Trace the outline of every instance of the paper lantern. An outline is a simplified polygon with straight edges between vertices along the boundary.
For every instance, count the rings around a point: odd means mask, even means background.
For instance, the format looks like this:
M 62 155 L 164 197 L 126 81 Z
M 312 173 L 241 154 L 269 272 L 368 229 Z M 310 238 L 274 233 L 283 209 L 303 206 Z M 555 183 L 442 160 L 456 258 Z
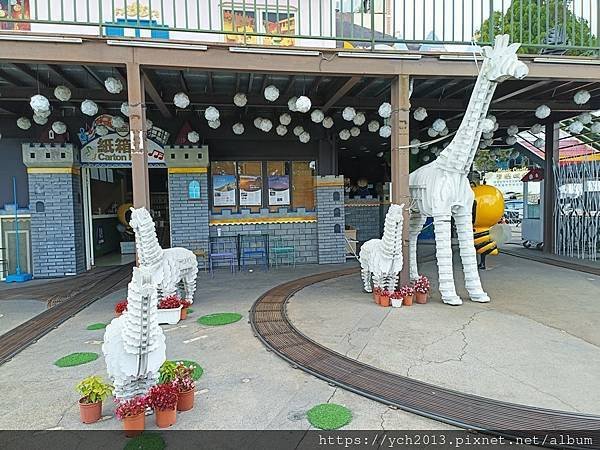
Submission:
M 322 123 L 323 127 L 327 129 L 329 129 L 333 127 L 334 123 L 333 119 L 329 116 L 327 116 L 323 119 Z
M 578 120 L 584 124 L 584 125 L 587 124 L 591 123 L 593 119 L 592 115 L 588 112 L 585 112 L 579 115 Z
M 292 119 L 291 120 L 291 115 L 287 113 L 284 113 L 280 115 L 279 120 L 281 124 L 286 126 L 290 124 Z
M 20 117 L 17 121 L 17 127 L 23 130 L 28 130 L 32 125 L 30 120 L 26 117 Z
M 118 116 L 113 116 L 111 121 L 112 123 L 113 128 L 118 129 L 124 128 L 125 127 L 125 123 L 124 119 Z
M 55 121 L 52 125 L 52 129 L 56 134 L 61 135 L 67 132 L 67 127 L 63 122 L 59 121 Z
M 234 134 L 239 135 L 243 134 L 245 130 L 245 128 L 243 124 L 238 122 L 238 123 L 233 124 L 232 129 Z
M 483 141 L 480 141 L 478 145 L 480 149 L 485 149 L 487 146 L 485 140 L 481 140 Z
M 174 95 L 174 99 L 173 100 L 176 107 L 182 109 L 186 108 L 190 103 L 189 97 L 184 93 L 183 92 L 179 92 Z
M 305 113 L 309 111 L 312 105 L 311 100 L 306 96 L 301 96 L 297 99 L 296 104 L 296 109 L 298 112 Z
M 507 136 L 505 142 L 506 140 L 506 144 L 510 145 L 514 145 L 517 141 L 516 137 L 514 136 Z
M 490 114 L 488 114 L 486 118 L 487 119 L 491 120 L 493 123 L 497 123 L 497 119 L 494 115 Z
M 208 122 L 208 126 L 213 129 L 215 129 L 219 128 L 221 124 L 219 119 L 215 119 L 217 120 L 209 121 Z
M 573 121 L 569 126 L 568 129 L 571 134 L 579 134 L 583 131 L 584 127 L 583 123 L 579 122 L 581 121 L 575 120 L 577 121 Z
M 515 136 L 517 133 L 518 135 L 519 130 L 518 126 L 514 125 L 510 125 L 507 130 L 507 134 L 510 136 Z
M 365 114 L 361 112 L 357 112 L 354 118 L 353 117 L 353 122 L 356 126 L 360 126 L 364 124 L 366 120 Z
M 499 129 L 499 125 L 496 121 L 494 124 L 493 130 L 494 132 L 498 130 Z
M 191 143 L 195 143 L 199 142 L 200 138 L 199 133 L 198 133 L 195 131 L 189 131 L 187 135 L 187 140 Z
M 440 137 L 441 136 L 445 136 L 449 134 L 449 130 L 446 126 L 442 131 L 439 132 Z
M 93 116 L 97 114 L 98 112 L 98 106 L 95 102 L 86 99 L 82 102 L 81 107 L 80 107 L 83 114 L 85 114 L 89 116 Z
M 428 115 L 426 108 L 420 107 L 416 109 L 413 114 L 414 119 L 418 121 L 423 121 Z
M 545 143 L 544 139 L 539 138 L 534 141 L 534 145 L 538 148 L 543 148 L 545 145 Z
M 431 151 L 436 157 L 441 153 L 441 149 L 440 148 L 436 146 L 436 147 L 431 148 L 430 152 Z
M 209 122 L 213 122 L 219 119 L 220 115 L 219 110 L 213 106 L 209 106 L 205 111 L 204 113 L 205 119 Z
M 54 90 L 54 96 L 60 101 L 65 102 L 70 100 L 71 96 L 71 91 L 68 87 L 63 85 L 58 85 Z
M 272 85 L 270 85 L 265 88 L 264 95 L 265 99 L 271 102 L 276 101 L 279 97 L 279 90 L 276 86 Z
M 344 120 L 348 121 L 352 121 L 356 115 L 356 111 L 355 110 L 353 107 L 345 107 L 342 112 L 342 116 Z
M 287 134 L 288 130 L 286 126 L 284 125 L 278 125 L 276 129 L 276 133 L 280 136 L 283 136 Z
M 247 98 L 246 94 L 242 93 L 236 93 L 233 100 L 235 105 L 239 107 L 244 107 L 247 103 Z
M 446 123 L 443 119 L 439 118 L 435 120 L 432 125 L 432 128 L 439 133 L 440 132 L 445 128 L 446 128 Z
M 153 123 L 150 119 L 146 119 L 146 129 L 149 130 L 153 128 Z
M 437 137 L 439 133 L 435 129 L 431 128 L 430 128 L 427 130 L 428 136 L 433 138 Z
M 495 122 L 488 118 L 485 119 L 484 118 L 481 124 L 482 130 L 484 133 L 493 132 L 493 130 Z
M 340 131 L 339 134 L 340 139 L 344 140 L 344 141 L 349 139 L 351 135 L 349 130 L 345 129 L 344 129 Z
M 350 129 L 350 133 L 352 137 L 356 137 L 360 135 L 360 130 L 359 128 L 355 126 Z
M 486 139 L 483 141 L 486 147 L 488 147 L 492 145 L 493 143 L 493 139 Z
M 123 102 L 121 105 L 120 110 L 123 115 L 127 117 L 129 117 L 130 112 L 129 111 L 129 106 L 127 102 Z
M 600 134 L 600 121 L 597 121 L 592 124 L 590 128 L 592 132 L 596 134 Z
M 43 116 L 40 116 L 36 114 L 33 115 L 33 120 L 36 124 L 40 125 L 44 125 L 48 122 L 48 118 Z
M 310 135 L 308 132 L 304 131 L 301 135 L 300 133 L 299 139 L 301 143 L 308 143 L 310 140 Z
M 585 104 L 590 100 L 591 96 L 591 94 L 586 90 L 580 90 L 575 93 L 573 99 L 576 104 L 581 105 Z
M 390 126 L 388 125 L 384 125 L 379 129 L 379 133 L 380 137 L 384 138 L 388 138 L 391 136 L 392 132 L 392 130 Z
M 380 153 L 379 151 L 376 155 L 376 156 L 381 158 L 382 156 L 383 158 L 384 153 L 382 150 Z
M 293 112 L 296 112 L 297 110 L 296 103 L 298 99 L 295 95 L 294 97 L 291 97 L 288 101 L 288 109 Z
M 48 118 L 51 114 L 51 111 L 49 110 L 40 110 L 40 111 L 33 113 L 36 115 L 40 117 Z
M 426 163 L 430 162 L 431 160 L 432 159 L 430 154 L 426 153 L 424 153 L 420 158 L 421 162 Z
M 50 105 L 49 101 L 45 96 L 38 94 L 33 96 L 32 96 L 30 100 L 30 105 L 34 112 L 39 114 L 40 111 L 49 111 L 50 109 Z
M 383 102 L 378 109 L 378 113 L 380 117 L 384 118 L 388 118 L 391 117 L 392 111 L 392 107 L 390 103 L 386 102 Z
M 108 77 L 104 82 L 106 90 L 110 93 L 113 94 L 119 94 L 123 89 L 123 85 L 121 81 L 120 80 L 113 77 Z
M 256 117 L 253 122 L 253 123 L 256 128 L 260 129 L 263 118 L 261 117 Z
M 311 120 L 315 123 L 321 123 L 324 119 L 324 114 L 321 110 L 317 109 L 316 109 L 312 111 L 311 116 Z
M 264 119 L 261 121 L 260 128 L 263 132 L 268 132 L 272 129 L 273 125 L 272 121 L 268 119 Z
M 541 105 L 536 109 L 535 114 L 535 116 L 540 119 L 544 119 L 548 117 L 551 113 L 551 109 L 546 105 Z
M 293 134 L 298 137 L 305 131 L 303 127 L 299 125 L 293 129 Z
M 97 125 L 95 128 L 95 133 L 100 136 L 104 136 L 108 134 L 109 133 L 109 129 L 104 125 Z
M 492 139 L 493 137 L 493 133 L 491 130 L 490 132 L 482 133 L 482 137 L 485 139 Z
M 374 133 L 378 131 L 380 126 L 379 122 L 375 120 L 373 120 L 368 123 L 368 131 Z
M 530 133 L 535 135 L 541 133 L 543 129 L 543 126 L 540 124 L 535 124 L 529 129 Z

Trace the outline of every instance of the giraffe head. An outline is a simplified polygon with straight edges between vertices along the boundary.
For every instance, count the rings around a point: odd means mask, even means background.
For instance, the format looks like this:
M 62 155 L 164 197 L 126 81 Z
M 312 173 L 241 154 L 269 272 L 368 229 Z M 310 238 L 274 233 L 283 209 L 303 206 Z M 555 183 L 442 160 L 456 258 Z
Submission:
M 131 218 L 130 216 L 129 224 L 136 233 L 141 229 L 142 225 L 152 221 L 150 214 L 144 207 L 137 209 L 132 207 L 130 208 L 131 214 Z
M 494 47 L 485 46 L 482 50 L 484 58 L 488 61 L 485 75 L 488 80 L 494 82 L 502 82 L 509 78 L 521 79 L 528 75 L 529 69 L 524 63 L 518 60 L 517 51 L 521 44 L 517 43 L 509 44 L 509 35 L 496 35 Z

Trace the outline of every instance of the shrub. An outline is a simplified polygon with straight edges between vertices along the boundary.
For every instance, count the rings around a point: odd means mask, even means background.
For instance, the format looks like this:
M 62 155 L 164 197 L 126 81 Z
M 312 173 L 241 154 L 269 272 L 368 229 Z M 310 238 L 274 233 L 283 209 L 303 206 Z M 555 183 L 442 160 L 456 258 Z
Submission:
M 110 396 L 112 393 L 113 389 L 112 385 L 103 382 L 102 378 L 98 376 L 91 376 L 84 379 L 79 383 L 77 384 L 76 389 L 82 396 L 82 403 L 90 404 L 99 402 Z
M 168 410 L 176 408 L 179 392 L 177 386 L 173 383 L 167 383 L 163 384 L 159 384 L 151 388 L 148 394 L 149 404 L 152 408 L 159 410 Z

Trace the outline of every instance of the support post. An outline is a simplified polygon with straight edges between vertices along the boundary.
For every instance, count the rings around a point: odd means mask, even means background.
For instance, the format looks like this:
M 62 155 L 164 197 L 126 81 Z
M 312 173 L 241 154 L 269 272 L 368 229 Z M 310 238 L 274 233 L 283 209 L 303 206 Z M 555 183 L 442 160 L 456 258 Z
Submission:
M 126 63 L 129 111 L 130 141 L 130 147 L 132 168 L 133 202 L 135 208 L 145 207 L 150 210 L 149 181 L 146 130 L 146 111 L 144 86 L 139 64 L 135 63 Z
M 555 248 L 556 226 L 555 221 L 555 198 L 556 194 L 555 187 L 556 182 L 555 178 L 554 167 L 559 161 L 559 135 L 560 127 L 559 123 L 550 122 L 545 125 L 545 155 L 544 178 L 544 195 L 543 218 L 544 222 L 543 227 L 543 252 L 547 254 L 555 254 Z
M 409 235 L 409 216 L 408 209 L 410 201 L 409 186 L 409 149 L 405 147 L 409 145 L 409 122 L 410 112 L 409 89 L 409 75 L 399 75 L 392 80 L 391 89 L 391 101 L 393 113 L 391 120 L 392 133 L 391 138 L 391 172 L 392 192 L 391 201 L 396 204 L 405 204 L 403 233 L 402 237 L 403 245 L 403 267 L 400 277 L 400 283 L 405 284 L 409 282 L 409 249 L 408 245 Z

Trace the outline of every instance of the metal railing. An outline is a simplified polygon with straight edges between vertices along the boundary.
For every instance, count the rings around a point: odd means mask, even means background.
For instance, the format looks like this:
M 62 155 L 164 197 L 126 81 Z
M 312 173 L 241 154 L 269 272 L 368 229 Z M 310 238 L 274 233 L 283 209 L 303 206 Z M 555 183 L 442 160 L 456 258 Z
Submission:
M 523 52 L 580 55 L 600 55 L 600 0 L 233 0 L 17 0 L 0 2 L 0 29 L 65 34 L 104 36 L 132 36 L 162 39 L 175 39 L 230 43 L 238 45 L 336 47 L 361 47 L 376 50 L 468 51 L 471 43 L 488 44 L 496 33 L 509 33 L 514 41 L 523 43 Z

